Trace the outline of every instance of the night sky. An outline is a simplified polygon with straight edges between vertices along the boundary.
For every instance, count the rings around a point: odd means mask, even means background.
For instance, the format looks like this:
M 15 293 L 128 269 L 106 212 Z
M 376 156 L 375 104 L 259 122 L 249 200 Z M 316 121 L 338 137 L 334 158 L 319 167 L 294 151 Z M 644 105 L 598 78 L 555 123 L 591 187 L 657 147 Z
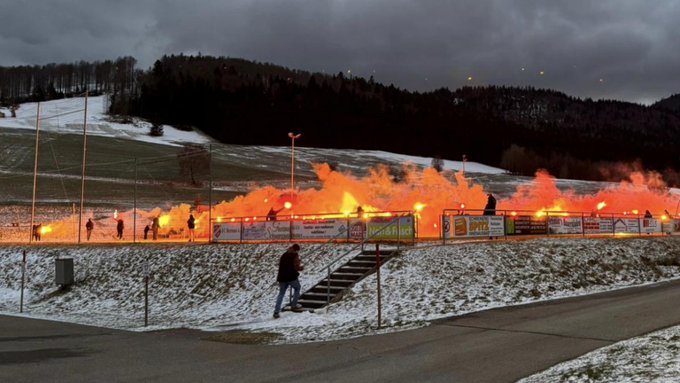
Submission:
M 680 1 L 672 0 L 476 0 L 472 1 L 398 0 L 306 0 L 202 0 L 198 1 L 144 0 L 1 0 L 0 5 L 0 66 L 114 59 L 128 54 L 139 59 L 139 67 L 146 68 L 162 55 L 175 53 L 220 55 L 274 63 L 292 68 L 330 73 L 345 72 L 413 90 L 425 91 L 443 87 L 455 88 L 465 85 L 527 85 L 558 90 L 579 97 L 618 99 L 647 104 L 680 91 Z

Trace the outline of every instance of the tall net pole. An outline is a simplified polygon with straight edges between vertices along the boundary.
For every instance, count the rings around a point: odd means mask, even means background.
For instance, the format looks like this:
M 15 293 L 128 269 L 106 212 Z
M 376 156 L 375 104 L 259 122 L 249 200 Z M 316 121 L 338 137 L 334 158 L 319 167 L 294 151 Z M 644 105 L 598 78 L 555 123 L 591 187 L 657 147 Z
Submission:
M 87 150 L 87 116 L 88 96 L 88 92 L 86 89 L 85 96 L 84 118 L 83 123 L 83 145 L 82 164 L 81 185 L 80 202 L 80 206 L 78 224 L 78 243 L 81 243 L 81 233 L 82 217 L 84 201 L 85 185 L 86 160 Z
M 33 186 L 32 197 L 31 222 L 29 233 L 29 243 L 31 243 L 33 239 L 33 233 L 35 221 L 35 202 L 37 183 L 37 176 L 39 153 L 39 140 L 40 118 L 40 102 L 37 103 L 36 126 L 35 153 L 34 164 Z

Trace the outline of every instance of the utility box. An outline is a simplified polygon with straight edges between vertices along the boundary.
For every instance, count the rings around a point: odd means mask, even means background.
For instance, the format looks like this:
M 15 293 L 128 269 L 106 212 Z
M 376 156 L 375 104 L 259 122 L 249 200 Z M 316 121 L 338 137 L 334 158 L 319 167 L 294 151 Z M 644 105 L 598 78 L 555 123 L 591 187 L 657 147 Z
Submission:
M 55 268 L 56 284 L 64 286 L 72 285 L 74 276 L 73 265 L 73 258 L 61 258 L 59 259 L 55 259 Z

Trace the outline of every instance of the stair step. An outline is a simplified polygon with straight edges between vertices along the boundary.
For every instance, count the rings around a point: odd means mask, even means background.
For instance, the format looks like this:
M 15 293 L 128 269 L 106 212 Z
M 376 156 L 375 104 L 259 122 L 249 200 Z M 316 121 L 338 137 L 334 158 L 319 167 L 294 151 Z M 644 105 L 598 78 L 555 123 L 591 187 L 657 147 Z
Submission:
M 308 291 L 311 292 L 324 293 L 328 291 L 329 287 L 326 283 L 320 283 L 315 286 Z M 346 286 L 343 286 L 333 285 L 331 281 L 330 290 L 331 294 L 332 294 L 344 291 L 346 288 Z
M 333 279 L 331 276 L 331 287 L 338 286 L 336 287 L 341 287 L 345 288 L 355 283 L 356 280 L 342 279 Z M 324 288 L 327 284 L 327 281 L 328 280 L 324 279 L 316 286 L 324 286 Z
M 328 296 L 326 293 L 307 292 L 303 294 L 302 294 L 300 298 L 301 299 L 317 301 L 326 301 Z M 340 292 L 336 293 L 331 292 L 330 299 L 328 300 L 331 300 Z
M 356 267 L 368 267 L 373 268 L 376 264 L 375 260 L 370 260 L 372 261 L 366 260 L 356 260 L 356 259 L 348 262 L 345 266 Z
M 361 261 L 366 261 L 375 262 L 376 258 L 376 256 L 374 255 L 360 255 L 356 257 L 352 260 Z M 382 263 L 387 257 L 383 255 L 382 254 L 380 258 Z
M 374 250 L 363 250 L 361 254 L 361 256 L 371 255 L 374 256 L 378 253 Z M 394 250 L 381 250 L 380 253 L 381 256 L 390 256 L 396 251 Z
M 354 281 L 362 277 L 365 273 L 348 273 L 336 271 L 330 274 L 331 281 L 334 280 L 345 280 Z
M 358 267 L 346 266 L 342 266 L 337 270 L 341 273 L 345 273 L 360 274 L 362 275 L 368 272 L 373 268 L 371 267 Z
M 318 308 L 323 307 L 326 305 L 326 301 L 309 300 L 305 299 L 306 300 L 301 299 L 299 301 L 298 299 L 298 304 L 302 305 L 303 307 L 312 308 Z

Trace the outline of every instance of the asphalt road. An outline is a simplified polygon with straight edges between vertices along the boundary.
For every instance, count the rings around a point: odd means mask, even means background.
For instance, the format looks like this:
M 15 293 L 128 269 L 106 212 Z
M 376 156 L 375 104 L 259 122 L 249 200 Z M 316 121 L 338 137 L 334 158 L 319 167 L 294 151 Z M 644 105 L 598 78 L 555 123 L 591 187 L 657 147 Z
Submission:
M 510 382 L 608 344 L 680 323 L 680 280 L 588 296 L 492 310 L 438 321 L 426 328 L 410 331 L 331 342 L 274 346 L 230 344 L 205 339 L 215 334 L 188 330 L 178 330 L 150 333 L 137 333 L 0 315 L 0 382 L 67 382 L 121 381 L 196 382 L 415 382 Z

